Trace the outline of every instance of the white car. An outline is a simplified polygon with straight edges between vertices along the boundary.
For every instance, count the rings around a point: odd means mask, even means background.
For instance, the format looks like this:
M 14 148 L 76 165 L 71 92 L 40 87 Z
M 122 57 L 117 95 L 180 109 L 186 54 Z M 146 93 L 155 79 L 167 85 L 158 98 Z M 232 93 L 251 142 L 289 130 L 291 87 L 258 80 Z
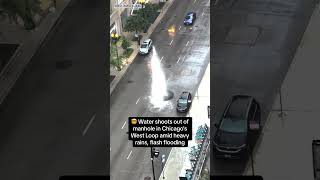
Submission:
M 140 46 L 139 53 L 140 54 L 148 54 L 152 48 L 152 41 L 151 39 L 147 39 L 143 41 Z

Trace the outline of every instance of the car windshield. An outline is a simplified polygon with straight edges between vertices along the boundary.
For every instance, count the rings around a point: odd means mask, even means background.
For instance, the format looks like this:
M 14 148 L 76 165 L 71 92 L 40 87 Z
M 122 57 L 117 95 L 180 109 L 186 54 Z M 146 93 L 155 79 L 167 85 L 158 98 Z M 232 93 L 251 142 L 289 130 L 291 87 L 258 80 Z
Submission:
M 184 18 L 187 20 L 188 20 L 192 17 L 189 15 L 188 15 Z
M 246 120 L 240 119 L 230 118 L 226 118 L 222 120 L 220 128 L 223 131 L 233 133 L 246 133 L 247 131 L 247 125 Z
M 246 140 L 246 133 L 232 133 L 221 130 L 220 129 L 217 133 L 217 135 L 215 141 L 220 145 L 225 146 L 223 145 L 230 146 L 240 146 L 244 144 L 245 144 Z
M 143 44 L 142 43 L 141 48 L 146 48 L 147 46 L 147 44 Z
M 187 99 L 179 99 L 179 103 L 184 104 L 188 103 L 187 102 Z
M 179 99 L 178 103 L 180 106 L 184 106 L 187 105 L 187 99 Z

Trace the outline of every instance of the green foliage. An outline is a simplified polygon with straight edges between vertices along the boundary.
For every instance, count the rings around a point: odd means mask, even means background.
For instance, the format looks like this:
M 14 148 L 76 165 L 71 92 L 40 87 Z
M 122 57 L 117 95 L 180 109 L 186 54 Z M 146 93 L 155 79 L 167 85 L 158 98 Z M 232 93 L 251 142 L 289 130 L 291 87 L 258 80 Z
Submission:
M 116 67 L 119 72 L 121 70 L 121 66 L 119 64 L 119 60 L 117 59 L 112 59 L 110 63 L 111 64 L 115 67 Z
M 126 51 L 131 45 L 131 42 L 129 41 L 125 38 L 123 38 L 122 41 L 121 47 Z
M 139 10 L 133 10 L 132 14 L 135 15 L 139 13 Z
M 159 2 L 159 8 L 162 8 L 165 4 L 167 2 Z
M 23 19 L 24 23 L 26 29 L 30 30 L 35 28 L 35 24 L 32 17 L 35 12 L 39 12 L 41 10 L 40 5 L 40 1 L 38 0 L 2 0 L 0 1 L 0 5 L 4 10 L 3 14 L 4 13 L 5 13 L 11 18 L 16 21 L 17 20 L 17 16 L 19 16 Z
M 201 175 L 200 180 L 210 180 L 210 178 L 209 171 L 207 169 L 203 169 Z
M 144 30 L 148 25 L 148 23 L 140 14 L 136 14 L 138 15 L 134 15 L 129 17 L 128 18 L 125 24 L 124 30 L 128 32 L 140 32 Z
M 158 4 L 153 4 L 149 3 L 145 5 L 145 8 L 139 10 L 143 15 L 143 16 L 147 21 L 149 23 L 153 23 L 159 14 L 158 11 L 160 8 Z
M 158 16 L 159 14 L 158 10 L 161 9 L 162 6 L 158 4 L 147 3 L 144 8 L 142 8 L 133 12 L 134 15 L 129 17 L 126 22 L 126 24 L 124 28 L 125 31 L 133 32 L 137 32 L 146 31 L 150 25 L 151 24 L 153 23 Z
M 116 56 L 117 52 L 116 48 L 114 44 L 113 44 L 109 47 L 112 47 L 110 49 L 110 53 L 111 57 L 116 57 L 117 55 Z
M 124 53 L 124 56 L 127 58 L 129 58 L 133 51 L 133 49 L 132 48 L 128 48 Z
M 111 64 L 115 67 L 116 67 L 118 71 L 120 71 L 122 67 L 122 63 L 125 58 L 125 56 L 123 55 L 120 56 L 119 54 L 117 57 L 117 50 L 115 45 L 113 44 L 112 44 L 110 49 L 110 53 L 111 59 L 110 64 Z

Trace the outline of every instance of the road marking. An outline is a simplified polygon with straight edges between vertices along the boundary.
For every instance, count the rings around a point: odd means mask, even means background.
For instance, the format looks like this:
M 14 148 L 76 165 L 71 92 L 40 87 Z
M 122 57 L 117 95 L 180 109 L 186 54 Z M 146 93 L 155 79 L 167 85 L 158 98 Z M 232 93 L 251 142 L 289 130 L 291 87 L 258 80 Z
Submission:
M 173 39 L 172 39 L 170 43 L 170 47 L 172 45 Z
M 163 55 L 160 60 L 161 63 L 164 57 Z
M 127 122 L 125 121 L 121 129 L 123 129 Z
M 202 12 L 202 16 L 204 16 L 204 13 L 206 12 Z
M 194 4 L 196 1 L 198 0 L 194 0 Z
M 136 102 L 137 105 L 141 97 L 139 97 Z
M 189 40 L 186 44 L 187 47 L 189 43 Z
M 182 57 L 179 57 L 177 63 L 179 63 L 179 62 L 181 58 Z
M 181 25 L 179 28 L 180 31 L 181 27 Z
M 132 149 L 127 157 L 127 159 L 129 159 L 131 154 L 132 154 Z
M 84 136 L 92 123 L 96 116 L 96 114 L 94 114 L 87 125 L 82 134 Z

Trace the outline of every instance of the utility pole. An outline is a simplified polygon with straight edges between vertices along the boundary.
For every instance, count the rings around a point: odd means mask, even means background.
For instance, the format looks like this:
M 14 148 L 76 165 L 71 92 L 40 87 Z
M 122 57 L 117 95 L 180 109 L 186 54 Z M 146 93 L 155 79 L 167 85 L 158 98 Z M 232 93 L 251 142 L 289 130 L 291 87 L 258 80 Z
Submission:
M 152 146 L 151 148 L 151 158 L 152 166 L 153 176 L 153 180 L 156 180 L 155 175 L 154 166 L 154 162 L 153 161 L 155 156 L 157 158 L 159 155 L 159 151 L 156 151 Z
M 280 110 L 279 117 L 283 117 L 285 115 L 283 111 L 282 98 L 281 88 L 280 87 L 279 92 L 280 106 Z
M 165 179 L 164 170 L 165 156 L 163 153 L 162 158 L 162 167 L 163 179 Z
M 117 67 L 119 71 L 120 63 L 118 52 L 117 42 L 119 35 L 117 33 L 113 33 L 111 34 L 112 42 L 112 43 L 115 47 L 116 52 L 117 62 L 118 67 Z

